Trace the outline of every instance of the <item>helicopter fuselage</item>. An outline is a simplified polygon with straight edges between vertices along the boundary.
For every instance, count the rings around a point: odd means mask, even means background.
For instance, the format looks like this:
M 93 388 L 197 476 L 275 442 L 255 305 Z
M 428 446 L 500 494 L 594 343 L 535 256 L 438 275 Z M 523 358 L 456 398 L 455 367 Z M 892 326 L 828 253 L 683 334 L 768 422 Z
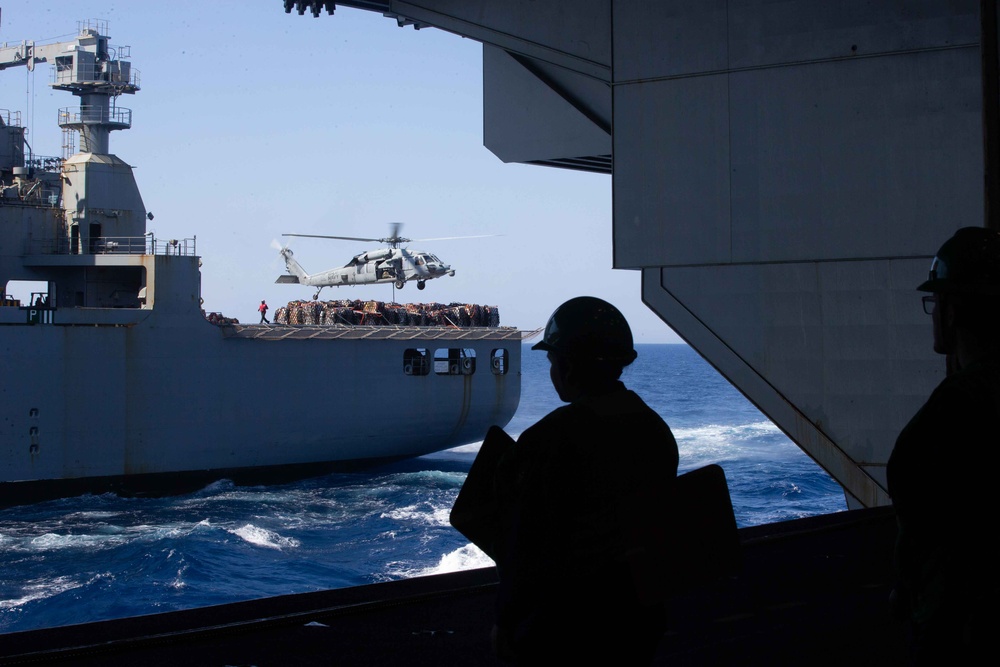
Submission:
M 455 274 L 455 270 L 431 253 L 397 248 L 386 248 L 370 251 L 356 255 L 344 266 L 313 274 L 306 273 L 294 258 L 292 251 L 286 247 L 280 251 L 290 275 L 280 277 L 277 282 L 310 285 L 319 288 L 384 283 L 395 283 L 397 288 L 402 288 L 406 282 L 416 280 L 421 290 L 427 280 Z

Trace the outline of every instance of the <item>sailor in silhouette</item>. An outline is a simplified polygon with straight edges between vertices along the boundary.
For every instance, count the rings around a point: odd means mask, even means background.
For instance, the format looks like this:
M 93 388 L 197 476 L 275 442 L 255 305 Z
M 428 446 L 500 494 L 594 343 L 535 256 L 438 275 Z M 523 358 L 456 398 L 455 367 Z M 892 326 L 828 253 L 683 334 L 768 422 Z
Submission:
M 500 576 L 494 644 L 500 656 L 520 664 L 649 664 L 664 629 L 662 578 L 666 537 L 660 529 L 676 475 L 679 453 L 668 424 L 620 381 L 623 369 L 637 357 L 629 324 L 616 307 L 596 297 L 577 297 L 559 306 L 548 320 L 543 339 L 531 349 L 548 353 L 551 381 L 561 400 L 567 402 L 528 429 L 504 452 L 497 465 L 496 482 L 500 519 L 493 550 Z
M 893 593 L 894 606 L 910 626 L 911 663 L 920 665 L 971 664 L 996 651 L 988 650 L 1000 618 L 998 614 L 995 483 L 1000 457 L 1000 231 L 968 226 L 957 231 L 936 253 L 928 279 L 917 288 L 930 294 L 923 298 L 925 311 L 932 316 L 934 351 L 947 357 L 947 375 L 899 435 L 887 466 L 888 489 L 897 515 L 896 567 L 898 583 Z

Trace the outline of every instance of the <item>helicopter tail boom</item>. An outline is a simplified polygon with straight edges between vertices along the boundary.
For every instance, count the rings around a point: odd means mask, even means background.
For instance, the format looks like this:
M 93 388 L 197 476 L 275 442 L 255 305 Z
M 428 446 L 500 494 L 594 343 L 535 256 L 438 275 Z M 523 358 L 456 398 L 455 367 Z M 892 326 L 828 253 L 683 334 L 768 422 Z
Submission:
M 280 250 L 280 254 L 285 262 L 286 268 L 290 275 L 283 275 L 278 278 L 277 283 L 288 284 L 306 283 L 309 276 L 294 257 L 294 255 L 290 248 L 285 247 Z

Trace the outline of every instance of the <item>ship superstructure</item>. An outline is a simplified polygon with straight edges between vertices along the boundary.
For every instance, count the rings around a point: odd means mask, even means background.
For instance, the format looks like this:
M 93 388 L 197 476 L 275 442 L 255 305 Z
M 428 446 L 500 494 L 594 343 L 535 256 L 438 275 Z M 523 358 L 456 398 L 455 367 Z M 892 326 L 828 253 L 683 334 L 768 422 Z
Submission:
M 3 297 L 0 320 L 0 506 L 83 491 L 174 492 L 223 477 L 251 481 L 316 475 L 339 466 L 419 455 L 479 439 L 491 424 L 507 424 L 517 406 L 520 388 L 520 331 L 497 328 L 381 327 L 264 327 L 209 324 L 203 311 L 196 239 L 158 239 L 146 231 L 147 214 L 129 164 L 110 152 L 110 133 L 131 127 L 131 110 L 118 106 L 119 97 L 139 91 L 139 76 L 126 59 L 129 49 L 110 46 L 106 22 L 89 21 L 73 41 L 44 45 L 28 42 L 0 47 L 0 67 L 53 65 L 52 87 L 80 97 L 81 106 L 58 111 L 68 155 L 49 158 L 33 155 L 17 112 L 0 113 L 0 288 L 13 279 L 44 284 L 26 303 Z
M 29 41 L 0 48 L 0 69 L 21 66 L 33 69 L 40 64 L 52 65 L 51 88 L 78 96 L 80 106 L 59 108 L 58 123 L 63 130 L 65 155 L 58 157 L 35 156 L 25 139 L 18 112 L 5 111 L 0 119 L 0 176 L 3 188 L 3 225 L 0 234 L 0 287 L 13 279 L 47 282 L 48 288 L 38 293 L 47 308 L 139 308 L 144 270 L 155 270 L 152 259 L 157 253 L 156 241 L 145 235 L 146 212 L 130 165 L 110 152 L 110 133 L 131 128 L 132 110 L 117 105 L 121 95 L 139 91 L 139 73 L 130 67 L 128 47 L 115 48 L 108 42 L 106 21 L 81 21 L 78 36 L 71 41 L 37 45 Z M 173 245 L 174 254 L 194 258 L 194 239 Z M 159 250 L 165 251 L 168 244 L 159 243 Z M 79 136 L 79 153 L 73 149 Z

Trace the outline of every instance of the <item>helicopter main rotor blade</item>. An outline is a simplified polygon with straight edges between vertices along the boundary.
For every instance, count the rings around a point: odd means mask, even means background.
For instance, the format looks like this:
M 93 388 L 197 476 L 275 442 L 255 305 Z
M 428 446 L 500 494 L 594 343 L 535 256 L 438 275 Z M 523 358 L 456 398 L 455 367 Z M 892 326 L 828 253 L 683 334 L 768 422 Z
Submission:
M 432 238 L 414 239 L 410 241 L 418 242 L 448 240 L 469 239 L 493 237 L 503 236 L 498 234 L 490 234 L 486 235 L 462 236 L 444 237 Z
M 316 238 L 331 239 L 357 241 L 368 242 L 384 242 L 387 240 L 385 239 L 338 236 L 324 235 L 285 233 L 281 236 Z

